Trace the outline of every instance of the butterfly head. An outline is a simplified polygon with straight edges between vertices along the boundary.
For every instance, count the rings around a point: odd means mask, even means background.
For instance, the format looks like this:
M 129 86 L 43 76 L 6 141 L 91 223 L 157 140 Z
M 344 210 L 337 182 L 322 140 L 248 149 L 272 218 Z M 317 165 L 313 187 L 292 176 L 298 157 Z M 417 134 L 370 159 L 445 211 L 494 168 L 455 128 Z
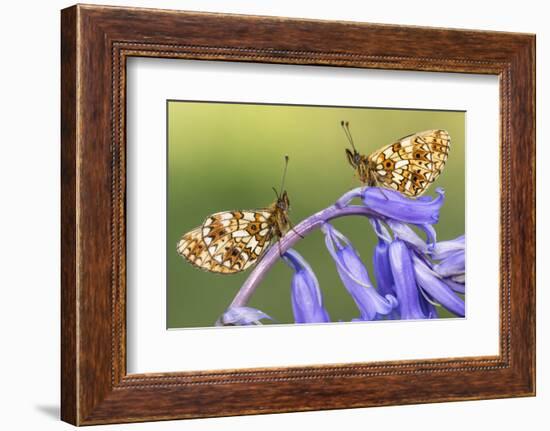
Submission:
M 369 177 L 369 170 L 366 161 L 366 157 L 362 156 L 357 150 L 354 144 L 353 138 L 350 130 L 348 121 L 341 121 L 341 126 L 352 149 L 346 148 L 345 150 L 348 162 L 354 169 L 357 173 L 361 182 L 365 184 L 370 182 Z
M 285 191 L 284 190 L 283 194 L 277 197 L 276 207 L 280 210 L 286 212 L 290 209 L 290 204 L 287 192 Z
M 347 148 L 346 149 L 346 154 L 349 164 L 355 169 L 357 169 L 361 163 L 362 159 L 361 155 L 355 150 L 351 150 Z
M 345 149 L 348 161 L 353 168 L 357 169 L 362 162 L 362 157 L 355 147 L 354 143 L 349 126 L 349 121 L 341 121 L 341 126 L 351 147 Z

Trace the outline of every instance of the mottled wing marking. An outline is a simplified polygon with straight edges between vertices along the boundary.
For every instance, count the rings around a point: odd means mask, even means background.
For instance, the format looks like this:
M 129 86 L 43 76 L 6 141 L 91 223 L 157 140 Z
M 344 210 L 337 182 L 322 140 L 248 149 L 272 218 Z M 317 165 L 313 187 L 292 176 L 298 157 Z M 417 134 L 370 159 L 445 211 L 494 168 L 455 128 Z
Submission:
M 230 211 L 217 213 L 208 217 L 200 227 L 184 235 L 178 246 L 178 253 L 195 265 L 212 272 L 227 273 L 235 273 L 245 270 L 257 261 L 268 247 L 273 237 L 273 224 L 271 220 L 272 210 L 264 209 L 258 210 Z
M 426 191 L 430 184 L 436 180 L 445 165 L 450 147 L 450 135 L 444 130 L 429 130 L 405 137 L 392 144 L 382 148 L 369 156 L 368 161 L 378 184 L 401 192 L 410 197 L 417 197 Z
M 202 239 L 202 226 L 200 226 L 185 234 L 177 244 L 177 251 L 180 255 L 188 260 L 193 265 L 206 270 L 214 272 L 224 272 L 224 268 L 212 260 Z

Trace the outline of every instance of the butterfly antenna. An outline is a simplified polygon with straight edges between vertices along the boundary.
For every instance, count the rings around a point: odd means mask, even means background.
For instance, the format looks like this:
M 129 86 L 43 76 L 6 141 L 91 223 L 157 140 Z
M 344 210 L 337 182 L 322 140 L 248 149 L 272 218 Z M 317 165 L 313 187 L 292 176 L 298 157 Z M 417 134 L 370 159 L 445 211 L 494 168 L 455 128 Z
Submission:
M 349 127 L 349 122 L 347 121 L 341 121 L 341 126 L 346 136 L 354 151 L 357 152 Z
M 280 192 L 280 194 L 278 194 L 278 197 L 282 195 L 284 191 L 284 187 L 286 178 L 287 170 L 288 165 L 289 157 L 288 155 L 285 155 L 285 162 L 284 169 L 281 181 Z

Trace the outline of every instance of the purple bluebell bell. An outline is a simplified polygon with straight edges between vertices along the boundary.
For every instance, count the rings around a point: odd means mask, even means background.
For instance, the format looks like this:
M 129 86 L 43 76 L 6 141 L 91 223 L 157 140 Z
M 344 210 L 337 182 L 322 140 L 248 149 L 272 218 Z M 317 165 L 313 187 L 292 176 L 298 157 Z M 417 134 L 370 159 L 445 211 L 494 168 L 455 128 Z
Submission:
M 295 271 L 291 283 L 291 300 L 295 323 L 319 323 L 330 322 L 330 318 L 328 313 L 324 307 L 322 295 L 318 281 L 312 269 L 299 253 L 292 249 L 288 249 L 283 256 L 283 260 Z
M 396 238 L 398 238 L 407 243 L 409 247 L 411 247 L 420 253 L 424 254 L 428 254 L 433 247 L 433 243 L 435 240 L 435 235 L 432 231 L 433 229 L 431 225 L 427 225 L 423 226 L 423 230 L 427 233 L 427 240 L 422 239 L 411 227 L 407 224 L 389 219 L 386 222 Z
M 445 308 L 458 316 L 464 317 L 465 313 L 465 304 L 463 299 L 459 297 L 453 289 L 434 271 L 429 263 L 423 259 L 417 256 L 413 256 L 414 268 L 415 277 L 419 287 L 423 291 L 433 300 Z
M 465 294 L 465 237 L 463 235 L 448 241 L 443 241 L 436 243 L 430 258 L 439 262 L 433 266 L 433 270 L 437 273 L 450 288 L 456 292 Z
M 231 307 L 226 310 L 216 323 L 216 326 L 234 326 L 257 325 L 262 325 L 261 320 L 264 319 L 273 320 L 272 318 L 260 310 L 246 306 L 241 306 L 237 307 Z
M 439 216 L 439 211 L 444 201 L 444 191 L 440 188 L 436 188 L 437 197 L 432 199 L 428 196 L 412 199 L 406 197 L 399 192 L 377 187 L 368 187 L 363 190 L 361 195 L 364 205 L 381 216 L 389 218 L 394 220 L 418 225 L 433 224 L 438 222 Z
M 434 270 L 442 277 L 457 277 L 461 280 L 465 272 L 465 254 L 462 252 L 457 252 L 450 255 L 439 263 L 434 266 Z
M 465 237 L 466 236 L 462 235 L 452 240 L 446 241 L 441 241 L 435 244 L 432 254 L 432 257 L 437 260 L 441 260 L 445 259 L 451 255 L 460 252 L 464 253 L 465 249 Z
M 394 282 L 389 259 L 389 243 L 383 240 L 379 240 L 379 241 L 375 248 L 373 258 L 374 275 L 377 282 L 377 286 L 380 293 L 384 296 L 390 294 L 395 296 Z
M 404 241 L 396 238 L 389 246 L 389 261 L 394 282 L 394 286 L 399 304 L 400 319 L 425 319 L 426 317 L 421 305 L 420 295 L 414 274 L 411 252 L 409 248 Z
M 375 289 L 371 281 L 367 270 L 356 251 L 346 237 L 335 229 L 331 224 L 325 223 L 322 228 L 325 235 L 325 241 L 328 249 L 335 262 L 338 273 L 345 287 L 355 302 L 360 312 L 360 318 L 355 320 L 361 320 L 368 321 L 378 319 L 385 315 L 389 314 L 397 305 L 397 299 L 390 293 L 383 296 Z
M 464 283 L 465 267 L 465 243 L 464 236 L 461 236 L 453 240 L 437 243 L 432 254 L 432 258 L 441 261 L 434 266 L 434 270 L 442 277 L 446 278 L 450 278 L 459 283 Z
M 383 296 L 391 295 L 396 297 L 396 294 L 394 286 L 394 282 L 389 259 L 389 245 L 391 241 L 381 238 L 375 248 L 373 256 L 373 263 L 375 280 L 376 280 L 379 293 Z M 387 316 L 387 318 L 396 320 L 400 319 L 399 307 L 395 307 Z

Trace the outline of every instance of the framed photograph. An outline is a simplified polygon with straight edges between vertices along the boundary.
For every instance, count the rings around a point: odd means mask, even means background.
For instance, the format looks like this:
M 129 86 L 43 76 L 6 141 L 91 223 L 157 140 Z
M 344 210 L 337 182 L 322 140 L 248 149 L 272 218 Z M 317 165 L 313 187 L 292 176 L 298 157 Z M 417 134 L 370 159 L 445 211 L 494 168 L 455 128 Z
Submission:
M 81 425 L 527 396 L 535 395 L 535 35 L 81 5 L 62 10 L 62 420 Z

